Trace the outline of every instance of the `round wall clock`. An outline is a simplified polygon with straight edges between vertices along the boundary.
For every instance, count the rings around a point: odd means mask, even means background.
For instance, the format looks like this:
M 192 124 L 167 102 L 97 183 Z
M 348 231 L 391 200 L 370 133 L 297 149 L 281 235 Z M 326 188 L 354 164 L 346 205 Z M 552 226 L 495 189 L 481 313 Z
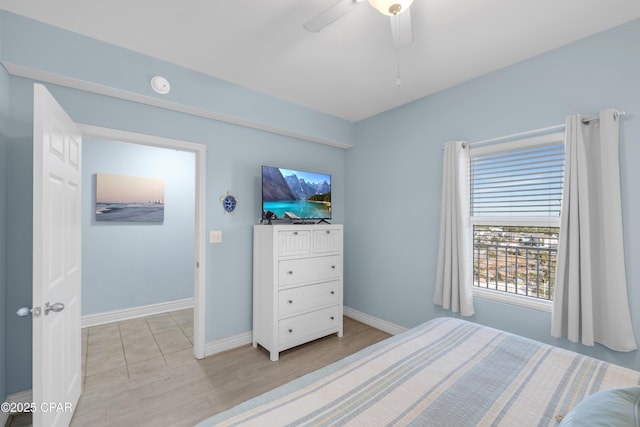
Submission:
M 225 213 L 233 213 L 237 206 L 237 204 L 239 200 L 228 191 L 226 195 L 222 196 L 221 196 L 220 200 L 222 203 Z

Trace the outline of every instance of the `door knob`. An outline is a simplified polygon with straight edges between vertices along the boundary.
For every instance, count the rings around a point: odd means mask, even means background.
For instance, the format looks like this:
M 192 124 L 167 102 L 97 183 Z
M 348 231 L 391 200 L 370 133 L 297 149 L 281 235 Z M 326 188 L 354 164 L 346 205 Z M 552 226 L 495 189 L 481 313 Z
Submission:
M 25 306 L 18 309 L 16 313 L 19 317 L 25 317 L 32 313 L 32 308 L 28 307 Z
M 33 313 L 33 317 L 39 317 L 41 312 L 41 308 L 39 307 L 32 308 L 30 307 L 25 307 L 27 306 L 19 308 L 16 312 L 16 314 L 20 317 L 25 317 Z
M 61 312 L 65 307 L 63 303 L 57 303 L 51 304 L 48 302 L 46 302 L 44 308 L 44 315 L 48 315 L 50 311 L 59 312 Z

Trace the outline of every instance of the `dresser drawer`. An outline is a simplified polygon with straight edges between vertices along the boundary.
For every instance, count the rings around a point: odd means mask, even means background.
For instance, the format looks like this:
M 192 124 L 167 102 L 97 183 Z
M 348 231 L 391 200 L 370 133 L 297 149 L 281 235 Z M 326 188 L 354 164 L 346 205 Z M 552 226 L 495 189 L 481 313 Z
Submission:
M 339 319 L 339 306 L 335 306 L 312 312 L 278 321 L 279 329 L 279 342 L 281 347 L 285 347 L 290 344 L 297 342 L 302 341 L 307 337 L 316 335 L 325 331 L 338 330 L 341 319 Z
M 279 291 L 279 316 L 286 316 L 320 307 L 337 304 L 341 303 L 340 286 L 340 281 L 334 281 L 313 285 L 303 286 Z
M 278 277 L 280 286 L 290 285 L 300 283 L 326 281 L 337 279 L 341 276 L 341 256 L 322 256 L 320 257 L 308 258 L 280 261 L 278 267 Z
M 292 230 L 284 230 L 279 232 L 277 237 L 278 251 L 279 256 L 284 256 L 305 255 L 311 253 L 311 230 L 305 230 L 298 231 Z
M 313 230 L 312 238 L 312 249 L 314 254 L 331 253 L 339 253 L 342 249 L 342 234 L 340 228 L 334 229 Z

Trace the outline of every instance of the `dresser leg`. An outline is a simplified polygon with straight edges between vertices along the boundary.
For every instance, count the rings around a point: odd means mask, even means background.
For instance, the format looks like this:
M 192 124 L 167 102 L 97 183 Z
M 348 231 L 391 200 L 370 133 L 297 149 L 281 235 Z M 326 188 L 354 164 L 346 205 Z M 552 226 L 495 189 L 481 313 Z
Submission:
M 270 360 L 274 362 L 279 360 L 279 352 L 275 351 L 271 351 L 270 354 Z

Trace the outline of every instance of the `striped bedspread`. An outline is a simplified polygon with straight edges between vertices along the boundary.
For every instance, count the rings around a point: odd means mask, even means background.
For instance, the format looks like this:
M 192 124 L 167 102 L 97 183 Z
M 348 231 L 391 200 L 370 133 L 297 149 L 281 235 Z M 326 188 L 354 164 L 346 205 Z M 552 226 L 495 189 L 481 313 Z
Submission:
M 628 385 L 640 385 L 640 373 L 585 356 L 476 324 L 453 318 L 438 318 L 371 346 L 334 364 L 302 377 L 202 422 L 198 426 L 223 425 L 281 426 L 324 425 L 383 426 L 387 425 L 452 426 L 502 425 L 507 426 L 556 426 L 556 417 L 565 414 L 584 397 L 599 390 Z

